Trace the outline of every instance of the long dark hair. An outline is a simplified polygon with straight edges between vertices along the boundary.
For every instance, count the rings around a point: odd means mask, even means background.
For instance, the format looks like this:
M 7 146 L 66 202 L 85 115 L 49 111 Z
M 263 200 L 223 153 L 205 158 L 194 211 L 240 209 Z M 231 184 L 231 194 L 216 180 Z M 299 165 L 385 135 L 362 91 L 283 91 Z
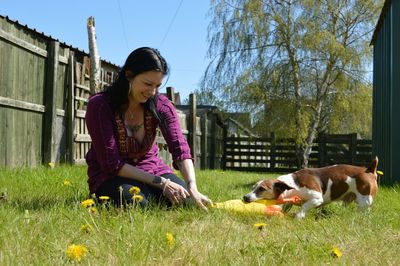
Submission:
M 117 79 L 108 87 L 103 91 L 110 99 L 112 107 L 115 111 L 123 111 L 128 107 L 129 89 L 129 82 L 126 76 L 127 69 L 131 72 L 130 79 L 142 73 L 149 71 L 158 71 L 162 72 L 164 76 L 168 75 L 169 69 L 167 62 L 161 55 L 157 49 L 146 47 L 141 47 L 131 52 L 127 58 L 124 65 L 119 72 Z M 149 98 L 145 105 L 145 109 L 151 111 L 155 118 L 160 122 L 162 121 L 156 109 L 155 102 L 158 92 L 156 95 Z

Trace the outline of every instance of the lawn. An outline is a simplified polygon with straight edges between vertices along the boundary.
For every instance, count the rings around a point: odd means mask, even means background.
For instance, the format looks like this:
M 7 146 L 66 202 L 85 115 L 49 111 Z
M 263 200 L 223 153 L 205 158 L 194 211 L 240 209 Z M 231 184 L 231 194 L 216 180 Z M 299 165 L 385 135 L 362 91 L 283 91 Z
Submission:
M 86 168 L 82 166 L 60 166 L 53 169 L 42 167 L 34 169 L 0 169 L 0 192 L 7 192 L 7 200 L 0 200 L 0 265 L 67 265 L 78 263 L 66 255 L 67 248 L 71 245 L 83 245 L 88 251 L 81 259 L 80 264 L 87 265 L 271 265 L 275 264 L 296 265 L 336 264 L 355 265 L 400 265 L 400 187 L 381 187 L 370 212 L 359 212 L 354 204 L 344 208 L 340 203 L 327 205 L 323 216 L 319 210 L 312 210 L 303 221 L 294 220 L 293 216 L 298 207 L 294 206 L 285 217 L 271 217 L 235 215 L 222 210 L 210 209 L 208 213 L 196 208 L 180 208 L 166 209 L 160 206 L 154 206 L 144 210 L 134 207 L 123 209 L 110 208 L 105 205 L 97 205 L 97 212 L 92 212 L 80 205 L 87 197 Z M 263 175 L 251 173 L 212 171 L 197 171 L 198 187 L 215 202 L 239 198 L 249 191 L 253 183 L 265 177 L 274 177 L 278 174 Z M 257 222 L 267 224 L 260 230 L 254 227 Z

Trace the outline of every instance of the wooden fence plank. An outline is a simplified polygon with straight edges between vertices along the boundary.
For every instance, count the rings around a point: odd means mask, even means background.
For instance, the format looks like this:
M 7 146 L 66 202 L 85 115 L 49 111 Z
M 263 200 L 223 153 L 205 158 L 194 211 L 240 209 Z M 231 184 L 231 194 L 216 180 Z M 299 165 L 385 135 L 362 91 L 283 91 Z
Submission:
M 197 116 L 196 105 L 197 107 L 196 100 L 196 95 L 194 94 L 190 94 L 189 97 L 189 121 L 188 126 L 189 131 L 188 140 L 192 155 L 193 160 L 196 162 L 196 135 L 197 130 L 196 129 L 197 124 L 196 121 Z
M 203 114 L 203 115 L 201 118 L 201 129 L 202 133 L 201 138 L 201 169 L 208 169 L 207 160 L 209 152 L 207 148 L 208 146 L 208 136 L 207 117 L 207 112 Z
M 74 84 L 75 86 L 74 77 L 75 70 L 74 69 L 75 63 L 75 59 L 74 52 L 71 51 L 69 56 L 68 73 L 68 82 L 67 111 L 68 120 L 67 127 L 67 153 L 68 153 L 67 157 L 67 161 L 72 164 L 74 163 L 74 156 L 73 158 L 75 146 L 74 143 L 74 127 L 75 121 L 74 98 Z
M 55 41 L 51 41 L 49 45 L 48 58 L 47 72 L 46 79 L 47 77 L 46 85 L 45 100 L 46 98 L 45 107 L 45 116 L 43 138 L 43 160 L 44 164 L 55 161 L 55 154 L 54 145 L 55 147 L 56 115 L 55 92 L 56 88 L 58 64 L 59 43 Z

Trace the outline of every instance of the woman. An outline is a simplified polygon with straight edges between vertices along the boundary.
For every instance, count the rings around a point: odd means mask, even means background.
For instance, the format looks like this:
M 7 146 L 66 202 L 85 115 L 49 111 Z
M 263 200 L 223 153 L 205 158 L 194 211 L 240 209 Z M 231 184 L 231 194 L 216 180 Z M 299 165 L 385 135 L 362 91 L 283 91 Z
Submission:
M 206 205 L 212 203 L 209 199 L 198 191 L 195 178 L 195 173 L 190 150 L 179 125 L 179 121 L 175 108 L 165 96 L 157 94 L 164 77 L 168 74 L 168 66 L 165 60 L 155 48 L 142 47 L 135 50 L 129 55 L 115 82 L 104 91 L 91 97 L 88 103 L 86 115 L 86 124 L 92 140 L 92 145 L 86 156 L 86 161 L 88 165 L 89 187 L 90 193 L 94 193 L 98 196 L 108 196 L 118 205 L 132 202 L 132 196 L 129 190 L 132 186 L 140 187 L 140 194 L 144 197 L 140 205 L 145 206 L 150 198 L 157 200 L 167 199 L 171 204 L 180 204 L 191 198 L 197 205 L 206 210 Z M 172 155 L 174 167 L 179 169 L 184 179 L 177 177 L 169 167 L 158 157 L 158 148 L 155 140 L 157 126 L 160 128 Z

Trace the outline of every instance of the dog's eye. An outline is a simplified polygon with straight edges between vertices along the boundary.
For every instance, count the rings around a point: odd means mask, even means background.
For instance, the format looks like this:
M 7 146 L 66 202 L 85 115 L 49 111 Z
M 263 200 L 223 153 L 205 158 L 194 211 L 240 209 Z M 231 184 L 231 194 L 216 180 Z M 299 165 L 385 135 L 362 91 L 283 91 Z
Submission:
M 260 192 L 262 192 L 266 190 L 264 187 L 259 187 L 258 190 Z

